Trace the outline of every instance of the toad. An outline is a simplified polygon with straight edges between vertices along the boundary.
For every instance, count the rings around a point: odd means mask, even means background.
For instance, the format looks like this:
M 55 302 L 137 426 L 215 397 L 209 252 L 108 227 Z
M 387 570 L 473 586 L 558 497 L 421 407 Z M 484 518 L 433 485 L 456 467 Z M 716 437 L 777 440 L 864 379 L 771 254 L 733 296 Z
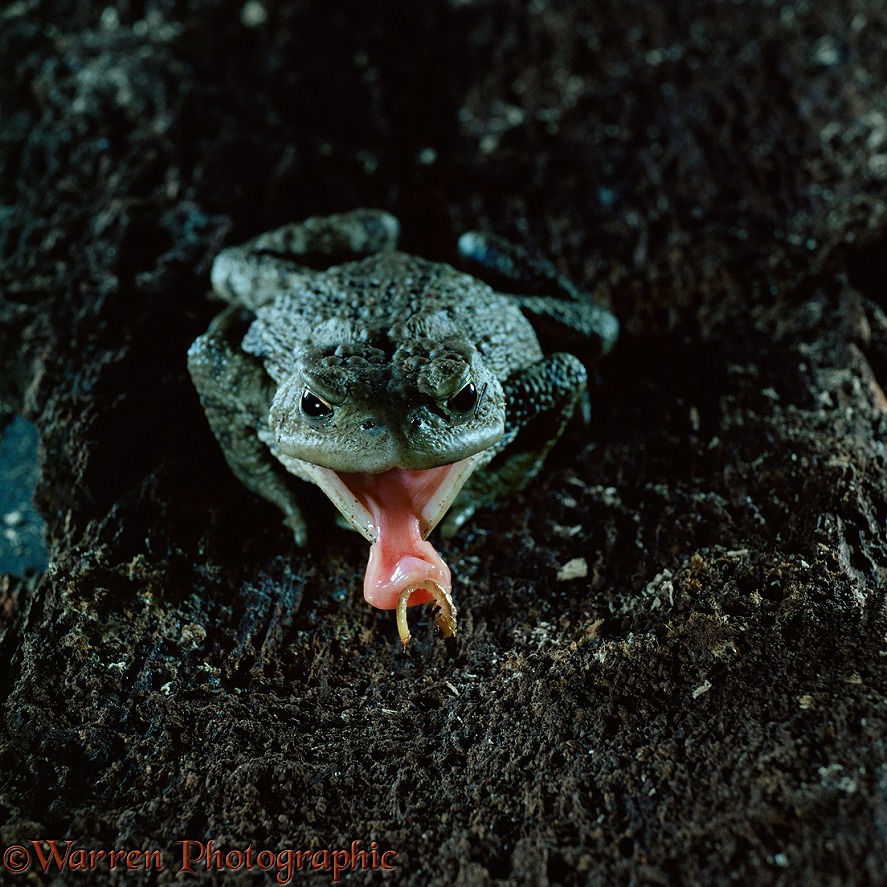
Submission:
M 587 379 L 586 365 L 611 348 L 619 332 L 615 317 L 557 271 L 501 238 L 471 232 L 460 237 L 458 251 L 476 276 L 396 250 L 399 222 L 385 211 L 359 210 L 291 224 L 220 252 L 210 275 L 215 294 L 229 304 L 189 349 L 188 367 L 211 427 L 232 470 L 243 483 L 278 507 L 299 545 L 307 543 L 307 524 L 296 479 L 317 485 L 336 506 L 343 520 L 371 543 L 364 583 L 365 600 L 379 609 L 395 609 L 401 642 L 408 643 L 407 605 L 435 602 L 435 622 L 444 635 L 453 635 L 457 623 L 450 571 L 427 538 L 437 525 L 450 536 L 477 510 L 522 487 L 536 474 L 584 395 Z M 514 295 L 495 291 L 482 277 L 508 282 L 510 289 L 547 295 Z

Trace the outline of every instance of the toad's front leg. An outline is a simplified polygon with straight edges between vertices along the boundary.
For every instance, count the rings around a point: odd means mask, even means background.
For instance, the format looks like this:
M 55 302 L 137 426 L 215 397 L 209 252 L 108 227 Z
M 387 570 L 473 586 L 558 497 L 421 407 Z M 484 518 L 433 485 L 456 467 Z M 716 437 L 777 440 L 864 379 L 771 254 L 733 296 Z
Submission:
M 211 428 L 221 447 L 226 460 L 238 478 L 249 488 L 274 504 L 284 513 L 286 525 L 293 531 L 296 543 L 303 546 L 306 541 L 306 525 L 287 474 L 258 435 L 258 429 L 266 424 L 273 387 L 264 370 L 255 360 L 232 346 L 228 336 L 234 323 L 235 309 L 229 308 L 218 317 L 208 332 L 196 340 L 188 351 L 188 367 Z
M 494 504 L 501 497 L 524 487 L 539 471 L 547 455 L 560 437 L 586 389 L 587 375 L 584 365 L 576 356 L 555 352 L 508 379 L 503 387 L 506 400 L 505 432 L 492 459 L 473 473 L 464 486 L 441 524 L 442 535 L 449 538 L 471 517 L 477 508 Z

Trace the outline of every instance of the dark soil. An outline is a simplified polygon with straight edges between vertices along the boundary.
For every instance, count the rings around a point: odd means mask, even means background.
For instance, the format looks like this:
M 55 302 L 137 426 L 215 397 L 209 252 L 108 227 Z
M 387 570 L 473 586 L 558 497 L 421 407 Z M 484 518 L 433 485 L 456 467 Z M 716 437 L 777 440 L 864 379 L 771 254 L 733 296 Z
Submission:
M 0 399 L 40 431 L 37 507 L 46 520 L 50 567 L 40 578 L 0 578 L 0 844 L 72 838 L 80 848 L 160 850 L 162 871 L 78 870 L 34 878 L 51 884 L 256 884 L 273 878 L 254 869 L 178 876 L 182 839 L 213 840 L 223 849 L 394 849 L 395 869 L 354 871 L 347 883 L 423 885 L 854 885 L 887 883 L 887 639 L 885 635 L 887 371 L 887 16 L 875 0 L 511 2 L 507 0 L 284 2 L 276 0 L 17 0 L 0 10 Z M 455 572 L 461 629 L 452 641 L 436 638 L 425 613 L 407 653 L 400 652 L 392 615 L 370 609 L 361 596 L 367 544 L 333 525 L 321 505 L 310 548 L 298 550 L 272 507 L 252 496 L 228 471 L 185 373 L 185 351 L 218 309 L 208 297 L 208 264 L 221 247 L 293 219 L 360 206 L 383 206 L 401 218 L 407 250 L 452 261 L 456 235 L 469 228 L 495 231 L 549 257 L 620 316 L 625 335 L 598 373 L 591 427 L 572 426 L 538 481 L 495 511 L 482 512 L 441 550 Z M 329 884 L 332 872 L 304 868 L 292 880 Z M 33 883 L 0 870 L 2 883 Z

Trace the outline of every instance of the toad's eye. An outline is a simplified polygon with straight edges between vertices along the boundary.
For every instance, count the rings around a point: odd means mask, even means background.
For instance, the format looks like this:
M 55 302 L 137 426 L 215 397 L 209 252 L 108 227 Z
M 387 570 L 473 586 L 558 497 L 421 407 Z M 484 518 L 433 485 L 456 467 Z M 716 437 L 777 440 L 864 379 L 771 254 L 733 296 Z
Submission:
M 319 419 L 324 418 L 332 414 L 332 408 L 331 404 L 322 398 L 316 395 L 309 390 L 305 389 L 302 396 L 300 404 L 301 410 L 306 416 L 312 419 Z
M 478 398 L 477 390 L 475 386 L 472 382 L 468 382 L 455 394 L 447 400 L 447 407 L 453 412 L 461 416 L 466 416 L 474 410 L 477 404 Z

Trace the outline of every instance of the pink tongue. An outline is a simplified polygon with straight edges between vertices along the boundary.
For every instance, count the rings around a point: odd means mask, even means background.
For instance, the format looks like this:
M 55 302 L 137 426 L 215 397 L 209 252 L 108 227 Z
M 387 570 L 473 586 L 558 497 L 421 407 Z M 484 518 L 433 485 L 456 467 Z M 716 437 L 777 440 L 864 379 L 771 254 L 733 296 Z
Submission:
M 408 605 L 427 603 L 435 598 L 422 587 L 430 581 L 440 586 L 448 595 L 451 591 L 451 572 L 429 542 L 422 539 L 421 518 L 422 508 L 443 480 L 450 466 L 418 471 L 393 469 L 378 475 L 342 475 L 343 479 L 372 514 L 378 539 L 372 544 L 364 582 L 364 592 L 367 602 L 380 609 L 396 609 L 401 592 L 407 587 L 419 589 L 408 598 Z
M 433 595 L 422 587 L 430 580 L 440 586 L 448 595 L 451 591 L 451 572 L 429 542 L 420 539 L 417 520 L 408 520 L 405 526 L 380 534 L 378 541 L 372 544 L 364 582 L 365 599 L 372 605 L 380 609 L 393 609 L 397 607 L 400 593 L 407 587 L 418 588 L 409 598 L 408 605 L 425 603 L 434 599 Z

